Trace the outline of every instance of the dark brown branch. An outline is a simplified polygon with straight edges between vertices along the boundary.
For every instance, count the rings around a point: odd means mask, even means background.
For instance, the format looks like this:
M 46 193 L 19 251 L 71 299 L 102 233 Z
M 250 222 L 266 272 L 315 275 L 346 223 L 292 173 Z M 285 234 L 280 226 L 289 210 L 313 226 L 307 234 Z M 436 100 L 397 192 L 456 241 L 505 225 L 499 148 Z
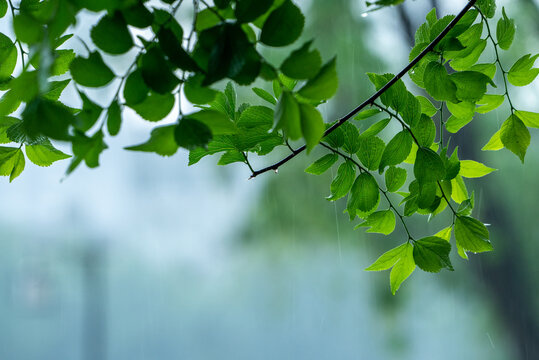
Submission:
M 383 87 L 362 103 L 346 115 L 338 120 L 335 124 L 328 128 L 324 134 L 325 137 L 330 134 L 366 107 L 373 104 L 375 100 L 376 100 L 390 88 L 416 65 L 431 51 L 435 48 L 435 47 L 459 21 L 469 9 L 473 7 L 477 0 L 470 0 L 466 5 L 459 13 L 435 39 L 414 59 L 392 79 L 387 83 Z M 276 170 L 281 166 L 291 160 L 306 149 L 305 144 L 291 154 L 274 164 L 253 172 L 250 178 L 253 178 L 268 171 Z

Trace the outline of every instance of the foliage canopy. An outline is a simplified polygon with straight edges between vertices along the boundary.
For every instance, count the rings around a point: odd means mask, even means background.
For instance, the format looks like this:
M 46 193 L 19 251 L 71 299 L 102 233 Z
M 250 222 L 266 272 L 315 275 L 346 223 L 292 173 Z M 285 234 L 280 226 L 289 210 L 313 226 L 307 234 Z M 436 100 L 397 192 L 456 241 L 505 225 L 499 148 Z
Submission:
M 39 166 L 49 166 L 55 161 L 71 158 L 67 173 L 74 171 L 83 161 L 90 168 L 97 167 L 108 138 L 117 135 L 122 130 L 124 110 L 130 108 L 148 122 L 159 122 L 177 108 L 176 123 L 156 126 L 145 143 L 125 147 L 131 151 L 151 152 L 169 157 L 182 148 L 189 150 L 189 166 L 206 156 L 220 154 L 219 165 L 244 162 L 255 176 L 280 167 L 301 153 L 321 146 L 328 151 L 304 171 L 317 176 L 337 166 L 328 201 L 335 201 L 347 197 L 345 210 L 351 221 L 362 220 L 355 228 L 366 228 L 368 232 L 390 235 L 400 221 L 408 236 L 402 244 L 384 254 L 366 270 L 377 271 L 391 269 L 390 282 L 393 294 L 416 267 L 428 272 L 453 269 L 449 256 L 453 234 L 458 254 L 466 260 L 468 252 L 478 253 L 492 250 L 487 227 L 472 216 L 475 195 L 468 193 L 465 179 L 483 177 L 495 170 L 474 160 L 461 160 L 454 143 L 451 148 L 444 134 L 456 134 L 472 121 L 476 113 L 485 114 L 498 108 L 508 99 L 510 111 L 506 120 L 482 150 L 494 151 L 507 148 L 523 162 L 530 142 L 530 128 L 539 128 L 539 114 L 518 108 L 510 99 L 509 85 L 528 86 L 539 74 L 534 64 L 539 55 L 526 54 L 505 70 L 498 53 L 510 49 L 516 32 L 515 22 L 504 9 L 497 11 L 494 0 L 470 0 L 458 14 L 439 17 L 433 9 L 415 34 L 415 45 L 410 53 L 410 64 L 397 74 L 367 74 L 377 92 L 341 119 L 326 123 L 317 107 L 332 97 L 338 89 L 336 57 L 324 62 L 312 40 L 296 45 L 281 64 L 273 64 L 263 56 L 263 48 L 279 48 L 297 43 L 306 20 L 299 7 L 291 0 L 215 0 L 211 5 L 202 0 L 193 0 L 193 21 L 186 31 L 176 18 L 191 3 L 180 0 L 162 0 L 150 6 L 143 0 L 20 0 L 0 0 L 0 17 L 12 21 L 13 34 L 0 34 L 0 138 L 0 156 L 0 174 L 15 180 L 24 170 L 26 159 Z M 406 219 L 416 213 L 432 218 L 445 211 L 451 212 L 452 222 L 438 233 L 419 239 L 412 237 Z M 99 18 L 89 31 L 93 44 L 84 44 L 87 53 L 75 53 L 74 46 L 81 39 L 73 33 L 78 14 L 84 10 L 99 13 Z M 279 147 L 289 147 L 290 154 L 278 162 L 259 170 L 253 169 L 249 160 L 253 156 L 264 157 Z M 103 55 L 135 54 L 132 63 L 119 75 L 108 64 Z M 116 88 L 108 106 L 103 107 L 90 98 L 84 88 Z M 263 105 L 239 103 L 234 84 L 251 87 Z M 60 98 L 66 86 L 75 86 L 81 106 L 66 105 Z M 69 142 L 72 147 L 72 156 L 54 148 L 54 141 Z M 404 1 L 369 1 L 375 10 Z M 197 110 L 185 113 L 179 100 L 183 97 Z M 407 74 L 419 94 L 410 92 L 402 79 Z M 488 45 L 495 50 L 493 60 L 482 56 Z M 395 134 L 386 126 L 393 121 L 402 127 Z M 288 140 L 303 140 L 305 145 L 293 149 Z M 265 89 L 251 85 L 257 80 L 270 84 Z M 387 143 L 379 136 L 383 131 L 391 137 Z M 218 87 L 221 81 L 228 79 L 227 87 Z

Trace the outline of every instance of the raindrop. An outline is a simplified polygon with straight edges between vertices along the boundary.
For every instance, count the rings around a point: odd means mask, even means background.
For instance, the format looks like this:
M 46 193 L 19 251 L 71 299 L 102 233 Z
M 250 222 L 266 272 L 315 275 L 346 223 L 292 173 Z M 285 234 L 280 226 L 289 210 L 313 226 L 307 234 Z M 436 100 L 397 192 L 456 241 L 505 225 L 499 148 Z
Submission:
M 277 175 L 278 173 L 278 169 L 275 169 L 274 171 Z
M 361 17 L 366 18 L 368 16 L 368 12 L 365 12 L 361 14 Z

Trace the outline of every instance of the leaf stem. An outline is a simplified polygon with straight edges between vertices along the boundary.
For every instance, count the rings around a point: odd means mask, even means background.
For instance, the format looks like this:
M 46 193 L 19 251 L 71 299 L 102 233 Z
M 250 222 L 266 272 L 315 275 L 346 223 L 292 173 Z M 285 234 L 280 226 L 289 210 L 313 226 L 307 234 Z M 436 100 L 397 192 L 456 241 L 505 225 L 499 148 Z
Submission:
M 23 70 L 26 66 L 25 63 L 24 56 L 26 53 L 23 49 L 22 45 L 19 39 L 15 39 L 17 40 L 15 41 L 17 44 L 21 53 L 21 58 Z M 15 18 L 15 8 L 12 3 L 12 0 L 8 0 L 9 6 L 10 4 L 10 8 L 12 15 L 14 21 Z
M 324 136 L 328 135 L 350 119 L 355 115 L 366 107 L 373 104 L 375 100 L 376 100 L 406 74 L 430 52 L 435 48 L 438 44 L 460 20 L 465 15 L 468 10 L 474 6 L 477 0 L 470 0 L 459 13 L 429 45 L 414 59 L 394 77 L 374 94 L 339 120 L 333 125 L 325 131 Z M 296 153 L 291 154 L 279 161 L 271 165 L 253 172 L 252 178 L 269 171 L 272 170 L 276 170 L 302 152 L 306 149 L 306 144 L 296 150 Z

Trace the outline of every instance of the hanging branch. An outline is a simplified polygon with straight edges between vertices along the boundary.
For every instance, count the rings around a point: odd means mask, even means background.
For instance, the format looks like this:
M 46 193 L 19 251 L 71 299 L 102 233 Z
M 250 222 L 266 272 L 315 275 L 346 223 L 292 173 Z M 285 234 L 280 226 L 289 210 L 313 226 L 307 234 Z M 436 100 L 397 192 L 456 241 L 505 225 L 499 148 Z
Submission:
M 459 13 L 444 29 L 426 48 L 403 69 L 394 77 L 374 94 L 346 115 L 340 119 L 333 125 L 325 131 L 324 136 L 326 136 L 330 134 L 366 107 L 373 104 L 375 100 L 376 100 L 412 69 L 416 65 L 430 52 L 436 47 L 440 42 L 456 25 L 465 14 L 470 9 L 474 6 L 477 0 L 470 0 Z M 253 172 L 250 179 L 271 170 L 275 171 L 281 166 L 291 160 L 306 149 L 306 144 L 297 149 L 292 153 L 278 162 L 274 163 L 274 164 Z

